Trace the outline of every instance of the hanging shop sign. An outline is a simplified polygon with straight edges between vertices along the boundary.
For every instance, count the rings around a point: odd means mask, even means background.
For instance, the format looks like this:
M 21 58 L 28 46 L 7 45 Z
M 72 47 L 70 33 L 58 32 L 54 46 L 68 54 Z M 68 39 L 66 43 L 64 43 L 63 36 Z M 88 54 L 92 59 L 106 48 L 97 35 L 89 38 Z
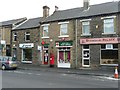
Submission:
M 61 42 L 56 42 L 56 47 L 72 47 L 73 43 L 72 41 L 59 41 Z
M 40 50 L 42 50 L 42 46 L 38 46 L 38 50 L 42 51 Z
M 42 41 L 41 44 L 44 45 L 45 43 L 45 41 Z
M 33 48 L 34 46 L 34 44 L 32 43 L 26 43 L 22 44 L 19 44 L 19 47 L 22 48 Z
M 92 38 L 84 39 L 80 39 L 80 44 L 107 44 L 111 43 L 112 44 L 116 43 L 120 43 L 120 38 L 117 37 L 113 38 L 115 37 L 111 38 Z

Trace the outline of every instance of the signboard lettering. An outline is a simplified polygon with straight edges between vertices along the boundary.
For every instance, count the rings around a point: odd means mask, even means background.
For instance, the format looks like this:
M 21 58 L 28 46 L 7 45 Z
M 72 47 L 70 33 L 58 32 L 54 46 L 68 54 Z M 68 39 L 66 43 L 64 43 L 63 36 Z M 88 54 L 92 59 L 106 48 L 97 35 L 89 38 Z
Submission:
M 60 42 L 56 42 L 56 45 L 57 47 L 62 46 L 72 46 L 73 44 L 73 42 L 71 41 L 62 41 Z
M 92 38 L 84 39 L 80 39 L 80 44 L 106 44 L 109 43 L 107 44 L 112 43 L 110 44 L 114 43 L 112 44 L 116 43 L 120 43 L 120 38 L 116 38 L 112 37 L 114 38 Z
M 32 43 L 27 43 L 23 44 L 19 44 L 19 47 L 22 48 L 30 48 L 34 47 L 34 44 Z

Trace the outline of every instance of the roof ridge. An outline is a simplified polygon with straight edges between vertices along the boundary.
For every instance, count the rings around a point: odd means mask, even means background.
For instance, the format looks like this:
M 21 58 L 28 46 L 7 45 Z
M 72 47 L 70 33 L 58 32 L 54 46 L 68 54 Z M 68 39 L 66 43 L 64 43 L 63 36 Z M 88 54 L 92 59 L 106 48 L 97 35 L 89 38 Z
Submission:
M 3 21 L 0 23 L 11 21 L 22 19 L 25 19 L 27 17 L 22 17 L 24 18 L 12 19 Z
M 13 31 L 15 29 L 27 22 L 29 19 L 27 19 L 15 27 L 12 28 Z

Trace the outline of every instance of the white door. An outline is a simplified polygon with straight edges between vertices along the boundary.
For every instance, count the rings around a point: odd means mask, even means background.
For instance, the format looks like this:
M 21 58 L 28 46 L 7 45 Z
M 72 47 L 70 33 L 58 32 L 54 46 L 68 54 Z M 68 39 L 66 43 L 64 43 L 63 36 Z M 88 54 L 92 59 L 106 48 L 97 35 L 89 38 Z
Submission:
M 90 67 L 90 54 L 89 45 L 85 45 L 83 46 L 82 57 L 82 66 L 85 67 Z

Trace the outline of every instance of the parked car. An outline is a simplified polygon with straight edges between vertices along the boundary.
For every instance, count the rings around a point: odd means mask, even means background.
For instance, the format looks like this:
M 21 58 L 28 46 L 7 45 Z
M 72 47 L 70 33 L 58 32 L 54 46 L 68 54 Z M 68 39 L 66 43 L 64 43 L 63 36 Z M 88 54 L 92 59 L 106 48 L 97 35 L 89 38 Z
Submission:
M 0 56 L 0 62 L 1 68 L 2 70 L 11 69 L 17 69 L 18 66 L 17 59 L 13 57 L 4 56 Z

